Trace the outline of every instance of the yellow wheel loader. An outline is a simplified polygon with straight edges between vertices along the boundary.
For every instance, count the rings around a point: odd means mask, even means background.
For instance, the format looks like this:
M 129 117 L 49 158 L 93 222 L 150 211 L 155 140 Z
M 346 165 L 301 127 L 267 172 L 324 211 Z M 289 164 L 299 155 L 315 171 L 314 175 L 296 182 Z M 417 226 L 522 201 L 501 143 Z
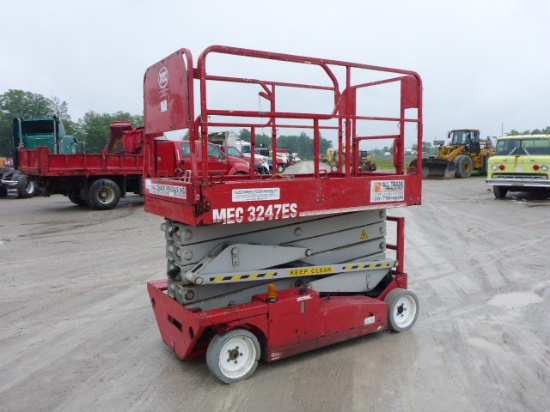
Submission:
M 487 162 L 489 157 L 494 154 L 492 151 L 492 143 L 490 139 L 484 140 L 480 140 L 480 132 L 476 129 L 460 129 L 448 131 L 447 138 L 451 140 L 449 145 L 440 145 L 438 154 L 435 156 L 426 157 L 422 159 L 422 175 L 426 178 L 468 178 L 474 170 L 478 170 L 482 175 L 487 175 Z M 416 159 L 409 166 L 416 168 Z
M 359 171 L 364 172 L 376 171 L 377 166 L 373 161 L 372 155 L 371 155 L 365 150 L 359 150 Z M 339 153 L 337 149 L 329 148 L 326 153 L 325 160 L 331 167 L 333 170 L 337 170 L 339 159 Z M 345 161 L 345 151 L 344 153 L 343 161 Z

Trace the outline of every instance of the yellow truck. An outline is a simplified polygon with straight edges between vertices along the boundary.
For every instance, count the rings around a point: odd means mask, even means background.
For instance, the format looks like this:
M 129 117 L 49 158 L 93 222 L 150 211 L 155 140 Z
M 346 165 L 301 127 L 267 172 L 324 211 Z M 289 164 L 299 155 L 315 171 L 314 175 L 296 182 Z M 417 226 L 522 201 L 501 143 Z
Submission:
M 550 193 L 550 135 L 511 135 L 502 137 L 497 140 L 495 155 L 489 159 L 488 166 L 487 185 L 492 186 L 495 197 L 502 200 L 508 192 L 517 191 Z

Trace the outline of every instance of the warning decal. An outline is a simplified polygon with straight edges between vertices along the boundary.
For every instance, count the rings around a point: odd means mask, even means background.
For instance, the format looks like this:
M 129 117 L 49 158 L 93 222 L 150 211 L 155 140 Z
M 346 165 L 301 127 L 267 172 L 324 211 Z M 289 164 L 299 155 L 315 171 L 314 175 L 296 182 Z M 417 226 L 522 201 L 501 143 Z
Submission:
M 310 268 L 304 267 L 306 268 L 293 269 L 289 271 L 289 276 L 301 276 L 320 275 L 329 274 L 334 272 L 334 267 L 332 266 L 328 266 L 324 267 L 316 267 Z
M 235 202 L 264 201 L 267 200 L 276 200 L 280 199 L 280 188 L 255 188 L 251 189 L 236 189 L 232 190 L 232 201 Z

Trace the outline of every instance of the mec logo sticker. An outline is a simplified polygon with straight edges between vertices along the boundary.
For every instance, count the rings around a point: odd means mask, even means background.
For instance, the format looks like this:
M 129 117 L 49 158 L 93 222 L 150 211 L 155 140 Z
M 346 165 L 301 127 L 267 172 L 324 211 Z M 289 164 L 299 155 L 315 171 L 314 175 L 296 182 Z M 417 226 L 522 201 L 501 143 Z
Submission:
M 159 86 L 161 89 L 165 89 L 167 87 L 168 83 L 169 76 L 168 75 L 168 70 L 166 67 L 162 67 L 159 71 L 158 76 L 158 82 Z

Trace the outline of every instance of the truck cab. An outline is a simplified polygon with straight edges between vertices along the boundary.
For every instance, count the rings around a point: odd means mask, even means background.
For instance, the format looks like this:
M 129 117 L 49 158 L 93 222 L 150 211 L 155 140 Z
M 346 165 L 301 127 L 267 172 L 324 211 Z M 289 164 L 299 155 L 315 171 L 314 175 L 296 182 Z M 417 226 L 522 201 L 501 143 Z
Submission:
M 14 148 L 14 158 L 15 168 L 18 168 L 18 148 L 23 147 L 32 150 L 43 146 L 48 147 L 51 153 L 56 154 L 75 154 L 81 149 L 77 138 L 66 134 L 63 124 L 57 116 L 52 117 L 23 119 L 19 118 L 13 119 L 12 125 Z
M 44 147 L 48 148 L 51 153 L 58 154 L 76 154 L 79 150 L 79 143 L 76 137 L 72 136 L 66 134 L 63 124 L 57 116 L 50 117 L 21 119 L 23 118 L 14 118 L 12 122 L 13 156 L 13 163 L 7 167 L 3 167 L 0 171 L 0 196 L 5 194 L 9 197 L 29 198 L 37 194 L 37 186 L 34 180 L 19 170 L 20 162 L 19 153 L 19 149 L 35 150 Z
M 489 159 L 488 172 L 486 183 L 493 188 L 495 198 L 499 199 L 504 198 L 509 191 L 544 192 L 550 193 L 550 135 L 512 135 L 498 138 L 495 155 Z
M 156 141 L 157 162 L 156 166 L 159 176 L 165 176 L 182 175 L 187 171 L 192 170 L 191 157 L 191 145 L 189 140 L 169 140 L 161 139 Z M 218 146 L 212 143 L 208 143 L 207 154 L 207 169 L 210 175 L 221 175 L 228 176 L 238 174 L 249 174 L 249 163 L 242 159 L 235 157 L 226 155 Z M 200 160 L 201 148 L 201 142 L 196 142 L 196 155 Z M 199 162 L 198 168 L 200 171 L 202 162 Z

